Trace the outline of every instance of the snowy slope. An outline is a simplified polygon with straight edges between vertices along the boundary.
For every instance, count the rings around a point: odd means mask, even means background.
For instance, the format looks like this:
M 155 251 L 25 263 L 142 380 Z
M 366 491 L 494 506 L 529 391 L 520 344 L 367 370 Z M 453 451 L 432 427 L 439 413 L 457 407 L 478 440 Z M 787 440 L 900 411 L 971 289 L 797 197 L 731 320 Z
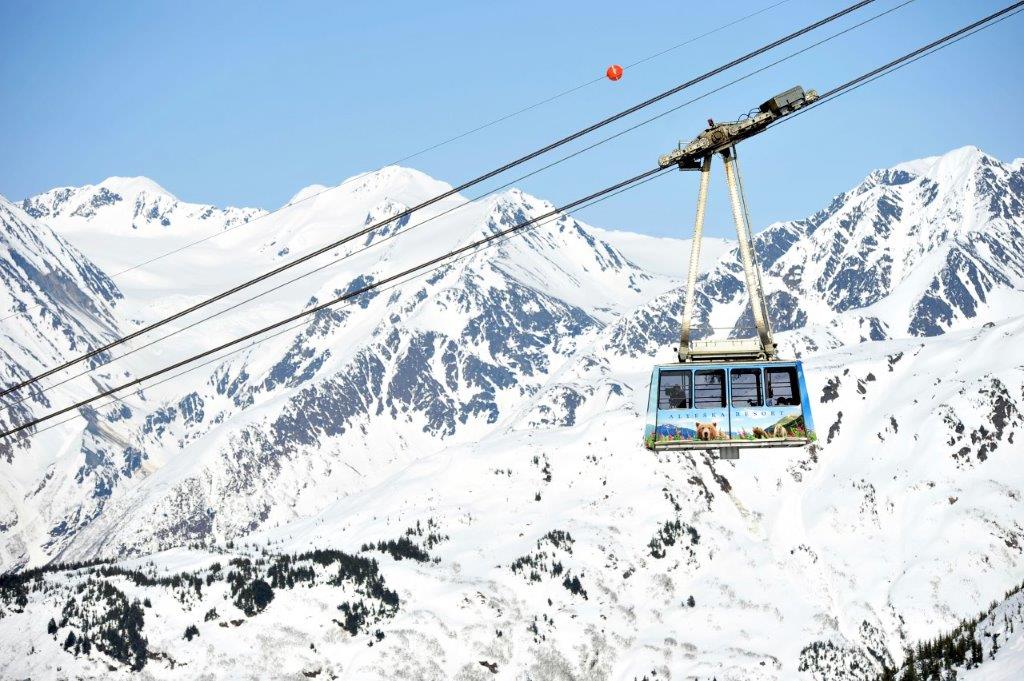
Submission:
M 118 308 L 123 296 L 113 281 L 81 253 L 54 232 L 0 196 L 0 308 L 3 318 L 0 327 L 0 383 L 6 388 L 63 361 L 64 357 L 89 351 L 124 332 Z M 54 533 L 43 509 L 56 506 L 75 514 L 81 514 L 78 496 L 67 499 L 54 498 L 52 488 L 39 495 L 48 480 L 63 488 L 86 469 L 102 469 L 111 444 L 122 458 L 124 442 L 113 443 L 91 414 L 88 422 L 59 427 L 29 440 L 19 437 L 0 442 L 0 461 L 5 462 L 0 481 L 0 564 L 6 568 L 21 565 L 30 559 L 45 560 L 46 532 Z M 1 399 L 0 427 L 6 427 L 52 409 L 51 397 L 37 389 L 19 391 Z M 98 371 L 92 381 L 68 388 L 66 399 L 80 400 L 109 385 L 110 374 Z
M 65 353 L 81 351 L 83 347 L 117 331 L 117 320 L 113 309 L 123 295 L 102 271 L 65 240 L 6 200 L 0 197 L 0 303 L 0 313 L 4 318 L 3 333 L 7 336 L 4 346 L 6 362 L 22 364 L 53 359 Z M 58 333 L 42 332 L 47 328 L 56 329 Z M 3 370 L 11 370 L 8 363 Z
M 51 227 L 74 244 L 114 277 L 126 297 L 124 314 L 132 319 L 149 320 L 179 309 L 209 288 L 210 293 L 220 284 L 237 281 L 237 274 L 222 257 L 246 241 L 249 221 L 260 217 L 264 211 L 248 208 L 226 208 L 183 202 L 146 177 L 110 177 L 96 185 L 57 188 L 24 200 L 21 206 L 27 213 Z M 133 271 L 133 266 L 216 234 L 216 238 L 204 241 L 202 246 L 182 251 L 175 259 L 175 267 L 162 267 L 154 263 Z
M 997 605 L 982 621 L 975 632 L 975 638 L 980 643 L 985 661 L 977 666 L 965 666 L 958 670 L 957 678 L 966 681 L 1013 681 L 1024 677 L 1024 595 L 1018 592 Z
M 678 278 L 685 278 L 689 261 L 690 237 L 693 225 L 680 225 L 679 234 L 688 238 L 655 237 L 631 232 L 591 228 L 595 235 L 611 244 L 631 260 L 650 272 Z M 705 236 L 702 240 L 700 264 L 701 271 L 705 271 L 728 252 L 732 244 L 729 240 Z
M 117 574 L 105 579 L 132 598 L 150 598 L 154 607 L 145 611 L 145 633 L 153 654 L 145 669 L 157 679 L 196 675 L 251 676 L 318 672 L 339 678 L 492 678 L 485 662 L 502 678 L 591 678 L 870 679 L 904 644 L 946 628 L 1024 577 L 1021 543 L 1023 470 L 1012 464 L 1019 455 L 1024 356 L 1005 342 L 1024 331 L 1024 318 L 937 339 L 873 343 L 808 362 L 817 418 L 824 424 L 842 423 L 816 453 L 771 452 L 724 463 L 701 455 L 652 455 L 639 447 L 634 432 L 640 390 L 569 428 L 512 432 L 428 456 L 364 491 L 333 502 L 319 514 L 250 536 L 246 546 L 170 551 L 123 564 L 157 576 L 194 572 L 204 584 L 201 591 L 141 584 Z M 353 634 L 344 629 L 339 602 L 377 602 L 366 594 L 354 596 L 350 582 L 326 583 L 332 567 L 311 585 L 281 583 L 265 611 L 246 617 L 210 564 L 242 556 L 271 558 L 255 572 L 271 583 L 270 565 L 313 546 L 375 559 L 387 587 L 399 596 L 397 611 L 382 610 Z M 48 592 L 28 593 L 25 612 L 0 619 L 8 652 L 5 675 L 41 674 L 58 664 L 72 676 L 104 675 L 111 657 L 99 654 L 73 656 L 59 649 L 70 631 L 82 631 L 81 617 L 70 616 L 54 637 L 44 632 L 86 573 L 47 576 Z M 429 555 L 424 563 L 360 547 L 406 536 Z M 929 398 L 886 405 L 876 396 L 905 393 Z M 972 443 L 972 436 L 1000 421 L 999 413 L 1010 414 L 999 429 Z M 629 386 L 646 382 L 639 370 L 622 377 Z M 195 624 L 200 638 L 187 642 L 182 631 Z M 963 358 L 964 343 L 980 350 Z
M 68 426 L 61 432 L 61 465 L 22 470 L 18 517 L 0 527 L 9 547 L 3 567 L 114 556 L 147 574 L 195 573 L 163 586 L 138 575 L 92 574 L 118 590 L 82 608 L 95 610 L 150 597 L 143 630 L 151 645 L 146 671 L 158 677 L 260 675 L 260 670 L 373 678 L 656 678 L 870 679 L 904 648 L 976 612 L 1023 578 L 1019 465 L 1024 387 L 1020 318 L 1021 168 L 968 149 L 872 175 L 808 220 L 771 226 L 758 237 L 783 345 L 805 356 L 822 444 L 813 452 L 771 452 L 726 463 L 700 455 L 651 455 L 638 445 L 650 363 L 669 360 L 678 328 L 680 280 L 655 257 L 670 247 L 685 261 L 686 244 L 594 229 L 569 216 L 396 288 L 368 294 L 266 342 L 99 411 L 89 426 L 117 434 L 100 456 Z M 149 319 L 380 219 L 449 187 L 414 170 L 390 168 L 348 180 L 338 189 L 305 188 L 287 206 L 169 259 L 117 278 L 132 318 Z M 323 270 L 155 348 L 144 348 L 107 372 L 140 372 L 318 302 L 551 208 L 546 202 L 513 190 L 460 209 L 458 196 L 310 264 Z M 0 675 L 101 675 L 133 663 L 95 650 L 75 656 L 61 649 L 69 631 L 100 637 L 78 605 L 59 616 L 86 571 L 48 573 L 48 593 L 8 588 L 0 605 L 7 663 Z M 136 243 L 177 244 L 206 232 L 156 223 L 142 229 L 96 215 L 61 213 L 59 231 L 108 268 L 127 261 Z M 734 253 L 713 242 L 714 269 L 701 280 L 704 326 L 730 326 L 744 314 Z M 363 546 L 405 536 L 430 556 L 422 563 Z M 255 579 L 273 584 L 274 600 L 258 615 L 240 611 Z M 379 561 L 375 569 L 353 557 L 282 558 L 316 546 Z M 98 246 L 105 231 L 119 235 L 117 254 Z M 212 573 L 209 566 L 245 556 L 251 561 Z M 55 404 L 89 383 L 55 391 Z M 56 614 L 59 640 L 46 633 L 46 621 Z M 182 638 L 193 623 L 201 638 Z

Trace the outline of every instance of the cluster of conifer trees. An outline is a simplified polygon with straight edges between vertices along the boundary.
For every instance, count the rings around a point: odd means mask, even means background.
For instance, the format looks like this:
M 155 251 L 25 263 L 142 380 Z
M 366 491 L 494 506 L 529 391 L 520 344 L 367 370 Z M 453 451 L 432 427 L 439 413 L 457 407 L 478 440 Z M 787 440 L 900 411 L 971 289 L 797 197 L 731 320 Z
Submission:
M 667 522 L 661 527 L 648 544 L 652 557 L 659 559 L 666 557 L 668 548 L 682 542 L 684 535 L 688 535 L 690 545 L 699 544 L 700 536 L 695 528 L 676 519 Z
M 116 584 L 122 578 L 147 589 L 170 591 L 180 603 L 201 601 L 205 588 L 217 582 L 228 582 L 231 601 L 250 618 L 259 614 L 274 600 L 275 591 L 320 583 L 355 590 L 356 598 L 338 605 L 343 621 L 334 620 L 353 636 L 366 629 L 370 624 L 395 615 L 401 603 L 397 593 L 388 588 L 375 559 L 331 549 L 320 549 L 297 554 L 272 554 L 266 550 L 249 557 L 235 557 L 224 567 L 218 562 L 200 570 L 157 577 L 142 570 L 121 568 L 106 561 L 57 564 L 0 576 L 0 617 L 23 613 L 32 594 L 40 591 L 63 607 L 47 624 L 47 632 L 71 654 L 89 656 L 98 652 L 136 672 L 140 671 L 151 656 L 144 633 L 146 608 L 151 607 L 150 598 L 131 600 Z M 384 549 L 417 556 L 427 553 L 407 537 L 383 543 Z M 202 634 L 197 622 L 185 628 L 184 638 L 189 641 Z M 446 537 L 429 531 L 425 543 L 432 546 Z M 214 607 L 207 610 L 204 623 L 220 618 Z M 409 534 L 422 535 L 424 530 L 418 525 Z M 60 572 L 60 579 L 46 578 Z M 377 641 L 384 637 L 378 629 Z
M 885 668 L 876 681 L 956 681 L 958 668 L 970 669 L 985 663 L 985 648 L 978 634 L 978 627 L 992 616 L 999 603 L 994 601 L 987 610 L 972 618 L 964 619 L 949 632 L 933 639 L 921 642 L 906 650 L 903 663 L 896 669 Z M 1004 631 L 1010 633 L 1023 621 L 1024 603 L 1018 602 L 1015 616 L 1004 613 L 1003 618 Z M 1001 644 L 998 633 L 986 634 L 991 641 L 988 653 L 989 659 L 994 659 L 998 654 Z M 1024 583 L 1006 592 L 1004 601 L 1024 591 Z
M 587 599 L 587 593 L 581 580 L 582 573 L 577 576 L 570 573 L 561 562 L 544 550 L 547 545 L 572 555 L 574 540 L 569 532 L 555 529 L 549 532 L 537 541 L 538 552 L 525 555 L 516 559 L 509 565 L 512 573 L 521 574 L 533 582 L 539 582 L 543 581 L 542 574 L 557 578 L 562 577 L 561 585 L 573 594 Z
M 143 633 L 145 622 L 144 607 L 138 600 L 129 600 L 126 594 L 105 579 L 91 576 L 78 583 L 63 607 L 59 621 L 51 617 L 46 630 L 56 640 L 65 634 L 63 648 L 75 655 L 89 655 L 93 649 L 121 663 L 134 671 L 139 671 L 145 666 L 148 658 L 148 642 Z

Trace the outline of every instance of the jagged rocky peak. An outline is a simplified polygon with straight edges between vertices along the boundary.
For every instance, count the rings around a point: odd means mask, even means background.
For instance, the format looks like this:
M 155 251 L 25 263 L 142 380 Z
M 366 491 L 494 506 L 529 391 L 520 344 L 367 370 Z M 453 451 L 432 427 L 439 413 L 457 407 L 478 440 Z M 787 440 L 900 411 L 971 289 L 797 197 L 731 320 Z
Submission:
M 899 164 L 887 170 L 877 171 L 868 178 L 884 185 L 896 186 L 907 184 L 917 189 L 923 208 L 932 204 L 946 212 L 949 218 L 963 231 L 976 228 L 978 221 L 991 217 L 1014 218 L 1024 217 L 1024 180 L 1021 176 L 1022 167 L 1019 160 L 1004 163 L 974 146 L 964 146 L 944 154 Z
M 116 177 L 110 177 L 95 185 L 90 184 L 79 187 L 60 187 L 26 199 L 22 203 L 22 208 L 34 218 L 55 218 L 66 216 L 89 218 L 94 217 L 102 208 L 125 202 L 141 200 L 145 203 L 176 202 L 176 198 L 154 181 L 145 177 Z
M 529 270 L 537 270 L 536 258 L 544 258 L 558 273 L 575 272 L 562 294 L 587 307 L 592 307 L 595 300 L 609 300 L 618 296 L 601 287 L 613 287 L 638 294 L 656 276 L 634 262 L 609 240 L 604 238 L 607 233 L 581 222 L 573 215 L 558 214 L 539 220 L 514 239 L 500 241 L 497 251 L 505 255 L 504 259 Z M 481 228 L 471 238 L 488 236 L 551 213 L 555 208 L 554 204 L 516 189 L 510 189 L 491 198 Z M 569 296 L 569 287 L 585 289 L 590 287 L 590 291 L 581 290 L 583 298 Z M 545 288 L 542 278 L 535 283 Z
M 222 223 L 227 226 L 248 220 L 264 211 L 253 208 L 221 208 L 210 205 L 184 202 L 154 181 L 146 177 L 116 177 L 110 177 L 95 185 L 90 184 L 79 187 L 61 187 L 24 199 L 21 206 L 32 217 L 41 219 L 61 231 L 94 230 L 98 227 L 112 234 L 132 235 L 162 231 L 185 232 L 197 229 L 210 230 L 210 223 Z
M 807 235 L 807 221 L 795 221 L 793 222 L 780 222 L 772 223 L 754 237 L 755 247 L 761 268 L 769 268 L 797 242 Z M 738 253 L 738 248 L 732 250 Z

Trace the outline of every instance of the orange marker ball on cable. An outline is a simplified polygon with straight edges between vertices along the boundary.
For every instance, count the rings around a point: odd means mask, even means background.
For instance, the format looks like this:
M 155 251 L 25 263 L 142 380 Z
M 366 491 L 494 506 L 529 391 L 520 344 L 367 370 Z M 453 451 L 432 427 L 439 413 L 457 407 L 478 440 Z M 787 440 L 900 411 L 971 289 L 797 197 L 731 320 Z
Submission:
M 623 73 L 623 69 L 619 64 L 614 64 L 609 66 L 606 72 L 607 78 L 612 81 L 618 81 L 622 77 Z

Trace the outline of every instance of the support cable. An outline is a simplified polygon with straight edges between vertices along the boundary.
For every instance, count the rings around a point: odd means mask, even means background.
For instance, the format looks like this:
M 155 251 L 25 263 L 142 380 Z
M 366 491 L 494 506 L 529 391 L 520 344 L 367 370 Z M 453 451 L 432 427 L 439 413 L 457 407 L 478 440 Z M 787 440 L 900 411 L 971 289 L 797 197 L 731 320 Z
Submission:
M 435 266 L 443 265 L 457 256 L 474 252 L 480 247 L 514 234 L 554 216 L 559 215 L 605 196 L 636 185 L 670 169 L 657 167 L 644 172 L 523 222 L 499 231 L 395 274 L 320 304 L 199 353 L 70 405 L 0 432 L 0 438 L 8 437 L 36 425 L 73 411 L 133 386 L 139 386 L 149 380 L 174 371 L 201 359 L 206 358 L 267 333 L 281 328 L 340 303 L 354 298 Z
M 874 81 L 935 53 L 979 32 L 994 26 L 1024 10 L 1024 1 L 1019 1 L 942 37 L 924 46 L 891 61 L 886 64 L 854 78 L 826 92 L 814 103 L 778 120 L 765 129 L 775 128 L 825 103 L 836 99 Z
M 172 375 L 128 393 L 125 397 L 140 395 L 145 390 L 168 382 L 203 367 L 214 364 L 269 340 L 306 326 L 308 322 L 302 321 L 259 339 L 247 345 L 230 350 L 218 356 L 187 368 Z M 393 282 L 379 291 L 383 292 L 398 288 L 414 280 L 423 278 L 440 269 L 476 255 L 485 250 L 496 247 L 514 238 L 518 234 L 511 234 L 483 246 L 475 251 L 466 253 L 417 273 L 402 281 Z M 658 174 L 584 204 L 574 209 L 529 226 L 527 230 L 532 230 L 558 220 L 563 216 L 571 215 L 623 193 L 629 191 L 660 177 L 666 177 L 666 174 Z M 22 434 L 22 437 L 31 437 L 82 417 L 79 413 L 51 424 L 30 434 Z M 113 395 L 111 400 L 98 406 L 99 410 L 118 403 L 123 403 L 139 411 L 143 411 L 140 407 L 127 403 L 124 398 Z M 354 300 L 345 301 L 343 308 L 356 304 Z

